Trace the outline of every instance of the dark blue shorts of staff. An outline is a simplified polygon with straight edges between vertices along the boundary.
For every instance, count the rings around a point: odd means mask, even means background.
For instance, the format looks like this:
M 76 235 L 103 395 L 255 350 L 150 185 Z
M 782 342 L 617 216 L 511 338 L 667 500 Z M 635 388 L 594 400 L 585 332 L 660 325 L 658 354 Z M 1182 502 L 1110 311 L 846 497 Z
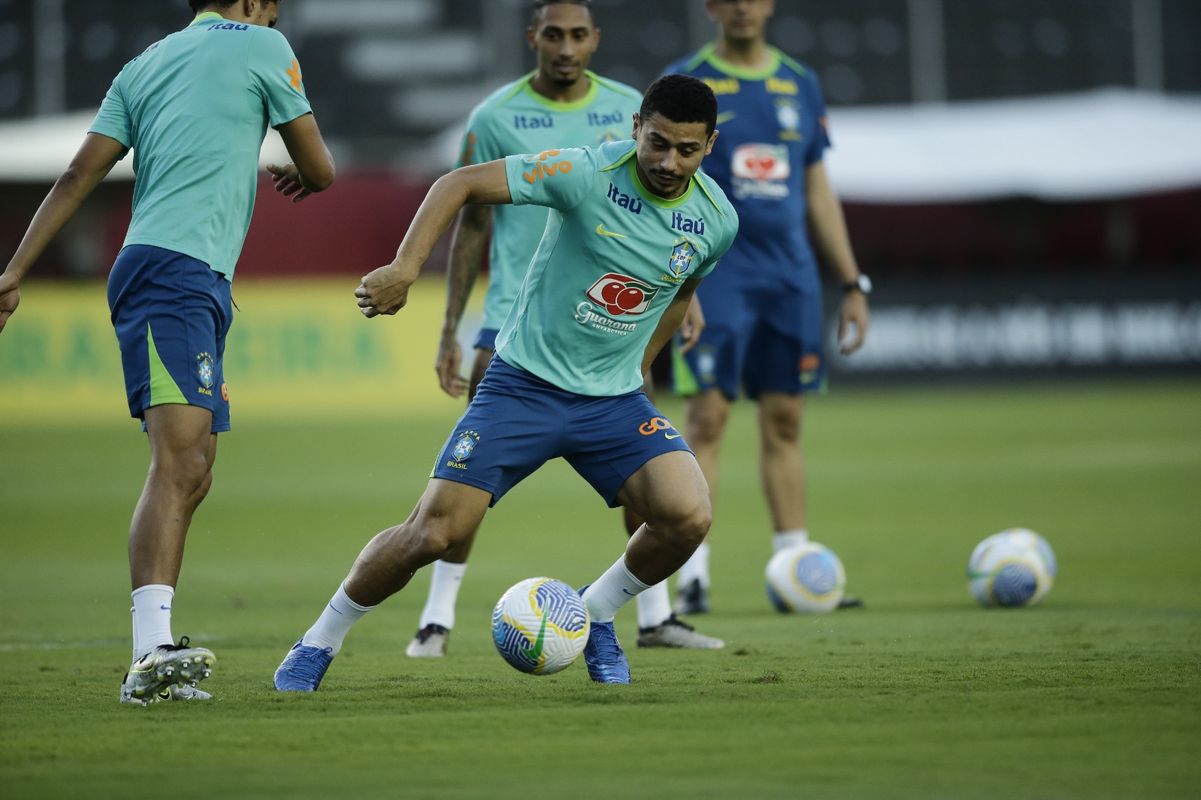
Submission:
M 613 397 L 590 397 L 567 392 L 494 356 L 475 397 L 442 449 L 431 476 L 474 486 L 491 493 L 493 506 L 514 486 L 552 458 L 562 457 L 612 506 L 627 479 L 651 459 L 668 452 L 690 451 L 682 436 L 641 391 Z
M 120 349 L 131 416 L 143 419 L 146 408 L 166 404 L 187 404 L 211 410 L 213 434 L 230 430 L 229 402 L 222 369 L 226 337 L 233 318 L 230 282 L 201 261 L 173 251 L 147 245 L 130 245 L 121 250 L 111 271 L 108 283 L 108 302 Z
M 750 399 L 765 393 L 797 394 L 823 389 L 826 375 L 822 325 L 822 297 L 820 284 L 815 280 L 800 287 L 789 287 L 746 289 L 704 283 L 697 289 L 707 322 L 697 344 L 676 363 L 675 390 L 685 395 L 717 387 L 729 400 L 738 397 L 740 385 Z

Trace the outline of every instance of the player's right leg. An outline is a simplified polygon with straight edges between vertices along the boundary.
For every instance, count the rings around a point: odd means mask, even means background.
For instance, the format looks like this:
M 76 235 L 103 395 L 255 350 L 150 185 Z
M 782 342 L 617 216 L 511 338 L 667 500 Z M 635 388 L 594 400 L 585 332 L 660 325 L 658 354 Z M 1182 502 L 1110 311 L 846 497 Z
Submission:
M 465 574 L 467 561 L 477 532 L 473 531 L 432 566 L 429 591 L 419 622 L 418 630 L 404 651 L 408 657 L 436 658 L 446 655 L 450 633 L 455 624 L 455 610 L 458 592 Z M 468 404 L 473 400 L 494 353 L 495 329 L 481 329 L 475 343 L 475 355 L 469 379 Z
M 491 492 L 471 485 L 433 478 L 406 522 L 380 532 L 361 551 L 350 571 L 317 620 L 291 649 L 275 673 L 274 682 L 276 690 L 308 692 L 316 691 L 351 627 L 368 612 L 392 595 L 404 588 L 417 570 L 437 560 L 478 528 L 492 500 Z
M 216 658 L 206 648 L 190 647 L 185 636 L 177 646 L 171 632 L 171 612 L 190 519 L 210 488 L 218 433 L 229 429 L 228 402 L 223 383 L 222 358 L 232 312 L 228 281 L 203 263 L 176 252 L 145 246 L 123 248 L 109 277 L 109 303 L 121 353 L 131 416 L 141 418 L 149 439 L 151 460 L 146 481 L 132 518 L 129 540 L 134 643 L 133 661 L 119 693 L 122 702 L 145 704 L 173 685 L 197 682 L 210 674 Z M 197 690 L 194 697 L 209 696 Z
M 490 504 L 494 504 L 511 488 L 560 451 L 560 438 L 546 422 L 560 412 L 556 403 L 560 390 L 496 359 L 464 416 L 459 420 L 438 457 L 425 494 L 406 522 L 378 534 L 362 551 L 346 579 L 313 627 L 296 643 L 275 674 L 275 687 L 282 691 L 315 691 L 350 627 L 368 611 L 407 584 L 414 571 L 443 557 L 475 532 Z

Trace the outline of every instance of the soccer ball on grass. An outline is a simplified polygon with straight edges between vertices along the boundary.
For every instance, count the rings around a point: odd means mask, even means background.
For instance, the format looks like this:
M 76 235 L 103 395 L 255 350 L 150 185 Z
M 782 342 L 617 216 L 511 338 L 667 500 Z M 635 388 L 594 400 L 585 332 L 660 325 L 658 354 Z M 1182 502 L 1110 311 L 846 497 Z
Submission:
M 524 579 L 506 591 L 495 606 L 492 617 L 493 641 L 502 658 L 519 671 L 537 675 L 553 674 L 567 668 L 582 652 L 589 637 L 590 621 L 588 613 L 578 593 L 566 583 L 546 577 Z
M 844 596 L 845 582 L 845 571 L 840 560 L 829 548 L 815 542 L 807 543 L 783 549 L 773 555 L 766 568 L 767 593 L 775 608 L 784 613 L 826 613 L 836 608 Z
M 968 566 L 969 589 L 974 598 L 983 606 L 1019 607 L 1037 604 L 1050 591 L 1057 575 L 1057 561 L 1049 543 L 1037 533 L 1024 528 L 1012 528 L 990 536 L 978 544 L 971 555 Z

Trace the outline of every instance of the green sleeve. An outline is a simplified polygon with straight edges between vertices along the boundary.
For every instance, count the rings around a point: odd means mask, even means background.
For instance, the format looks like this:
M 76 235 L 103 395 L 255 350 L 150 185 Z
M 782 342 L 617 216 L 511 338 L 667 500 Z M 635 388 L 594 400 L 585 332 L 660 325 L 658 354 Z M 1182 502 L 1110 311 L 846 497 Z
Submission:
M 548 150 L 538 154 L 508 156 L 505 160 L 508 183 L 513 205 L 536 205 L 557 209 L 561 211 L 573 208 L 583 201 L 598 171 L 597 164 L 593 150 L 582 148 L 572 148 L 557 150 Z

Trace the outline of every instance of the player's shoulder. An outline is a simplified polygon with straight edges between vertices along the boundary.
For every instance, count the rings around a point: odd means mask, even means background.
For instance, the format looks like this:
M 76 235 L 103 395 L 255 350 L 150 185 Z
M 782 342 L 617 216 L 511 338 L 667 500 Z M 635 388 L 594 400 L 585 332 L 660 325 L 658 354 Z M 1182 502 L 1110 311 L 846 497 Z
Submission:
M 776 77 L 792 78 L 802 85 L 816 87 L 818 84 L 818 77 L 816 71 L 809 65 L 792 58 L 776 47 L 771 48 L 778 59 L 779 65 Z
M 707 64 L 714 46 L 710 43 L 696 51 L 670 64 L 663 70 L 663 74 L 682 74 L 695 75 L 699 72 L 702 72 Z
M 291 52 L 292 48 L 285 35 L 277 29 L 259 25 L 250 25 L 247 32 L 249 40 L 248 45 L 252 50 L 268 54 L 276 54 L 282 52 Z
M 590 157 L 594 161 L 598 172 L 609 172 L 626 163 L 636 152 L 636 142 L 630 139 L 606 142 L 595 146 L 580 148 L 590 153 Z
M 523 95 L 525 86 L 531 76 L 527 74 L 518 79 L 505 83 L 487 95 L 474 106 L 468 117 L 468 127 L 473 128 L 490 123 L 494 119 L 515 103 Z
M 717 213 L 717 227 L 721 228 L 730 241 L 738 230 L 739 220 L 736 210 L 719 184 L 701 169 L 695 174 L 694 179 L 703 199 L 699 202 L 714 209 Z
M 617 97 L 624 100 L 636 103 L 641 103 L 642 93 L 633 87 L 621 82 L 589 72 L 589 76 L 598 86 L 598 94 L 605 94 Z

